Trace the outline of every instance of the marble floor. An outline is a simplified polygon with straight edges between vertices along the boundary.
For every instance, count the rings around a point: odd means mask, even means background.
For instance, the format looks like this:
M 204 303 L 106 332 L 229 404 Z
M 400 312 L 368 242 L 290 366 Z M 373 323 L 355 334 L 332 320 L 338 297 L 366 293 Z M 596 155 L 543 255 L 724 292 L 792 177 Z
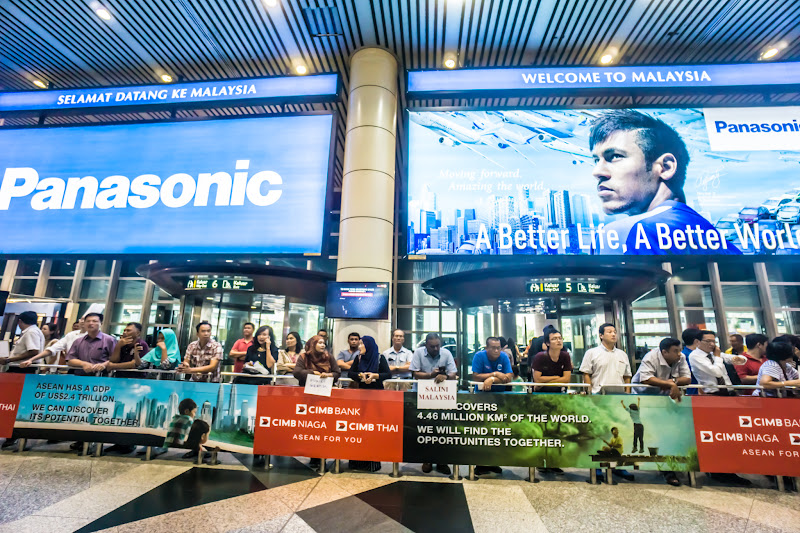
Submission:
M 527 469 L 513 468 L 475 480 L 454 481 L 438 473 L 423 474 L 417 465 L 401 464 L 402 478 L 390 478 L 391 465 L 385 463 L 378 473 L 319 473 L 307 467 L 307 459 L 272 457 L 272 469 L 253 468 L 251 455 L 220 454 L 221 464 L 212 467 L 195 465 L 171 452 L 147 463 L 135 455 L 123 456 L 81 457 L 68 450 L 67 443 L 49 445 L 35 440 L 32 449 L 21 453 L 7 450 L 0 452 L 0 533 L 9 532 L 161 532 L 170 533 L 193 532 L 429 532 L 573 532 L 577 531 L 646 532 L 674 531 L 687 532 L 721 531 L 742 533 L 800 531 L 800 494 L 777 492 L 763 476 L 747 476 L 755 484 L 748 488 L 723 486 L 699 474 L 700 489 L 667 486 L 657 473 L 636 472 L 636 481 L 590 486 L 586 470 L 571 470 L 562 475 L 541 475 L 539 483 L 526 482 Z

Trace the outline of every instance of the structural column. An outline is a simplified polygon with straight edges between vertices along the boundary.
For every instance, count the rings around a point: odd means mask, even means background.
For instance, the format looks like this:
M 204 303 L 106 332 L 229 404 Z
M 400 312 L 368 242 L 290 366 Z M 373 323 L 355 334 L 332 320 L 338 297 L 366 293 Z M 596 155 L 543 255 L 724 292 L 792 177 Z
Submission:
M 352 55 L 344 160 L 337 274 L 337 282 L 387 282 L 391 287 L 393 258 L 396 127 L 397 113 L 397 61 L 391 53 L 379 48 L 363 48 Z M 390 321 L 337 320 L 334 327 L 334 348 L 338 350 L 346 346 L 347 334 L 351 331 L 373 335 L 382 349 L 388 347 L 390 340 Z

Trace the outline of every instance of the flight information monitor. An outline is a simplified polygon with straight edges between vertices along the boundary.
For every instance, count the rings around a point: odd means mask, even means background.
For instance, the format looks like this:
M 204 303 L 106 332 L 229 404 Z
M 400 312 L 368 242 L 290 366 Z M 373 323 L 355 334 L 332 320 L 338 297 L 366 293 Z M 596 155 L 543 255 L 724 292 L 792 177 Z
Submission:
M 326 309 L 326 318 L 367 319 L 388 319 L 389 307 L 389 283 L 364 282 L 360 283 L 344 282 L 329 282 L 328 287 Z

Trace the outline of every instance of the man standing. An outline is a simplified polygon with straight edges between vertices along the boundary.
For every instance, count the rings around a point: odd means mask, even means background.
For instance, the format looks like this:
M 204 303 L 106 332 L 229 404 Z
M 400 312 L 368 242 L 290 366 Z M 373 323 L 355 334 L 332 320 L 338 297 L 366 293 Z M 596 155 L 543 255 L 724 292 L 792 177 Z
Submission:
M 661 388 L 659 393 L 664 395 L 668 394 L 673 400 L 680 401 L 682 394 L 680 386 L 690 385 L 691 373 L 685 357 L 681 351 L 681 343 L 678 339 L 666 338 L 659 343 L 659 348 L 651 351 L 645 355 L 637 372 L 632 379 L 632 383 L 645 384 Z M 656 394 L 653 388 L 633 388 L 639 394 Z
M 327 346 L 328 338 L 328 332 L 324 329 L 320 329 L 317 334 L 318 336 L 322 337 L 326 344 Z
M 591 385 L 591 392 L 595 394 L 600 393 L 602 387 L 610 385 L 620 385 L 624 383 L 630 383 L 632 374 L 629 359 L 626 353 L 616 347 L 617 333 L 615 326 L 606 322 L 599 327 L 601 345 L 586 351 L 580 369 L 584 376 L 584 382 Z M 613 388 L 605 387 L 605 393 L 624 393 L 629 392 L 623 387 L 617 387 Z
M 617 335 L 615 325 L 608 323 L 603 323 L 599 328 L 601 345 L 586 351 L 580 369 L 584 376 L 584 383 L 591 385 L 591 394 L 598 394 L 605 386 L 605 392 L 614 394 L 628 392 L 624 387 L 608 387 L 608 385 L 618 385 L 631 382 L 631 371 L 629 358 L 626 353 L 616 347 Z M 625 470 L 614 468 L 613 474 L 629 481 L 634 480 L 634 475 Z M 602 474 L 598 468 L 598 479 L 602 479 Z
M 351 332 L 348 336 L 348 349 L 342 350 L 337 354 L 336 359 L 337 363 L 343 374 L 345 374 L 350 368 L 359 352 L 360 334 L 356 332 Z
M 724 352 L 728 354 L 739 355 L 745 355 L 744 339 L 741 334 L 736 333 L 729 335 L 729 343 L 731 347 Z
M 26 367 L 35 362 L 46 357 L 55 356 L 68 353 L 75 341 L 79 338 L 86 336 L 85 323 L 83 319 L 74 323 L 79 325 L 79 329 L 72 330 L 50 347 L 46 348 L 29 360 L 20 363 L 20 367 Z
M 489 337 L 486 341 L 486 349 L 478 352 L 474 354 L 472 364 L 472 381 L 483 381 L 483 391 L 501 392 L 505 392 L 505 387 L 496 384 L 501 384 L 510 383 L 513 379 L 513 372 L 510 361 L 507 354 L 502 349 L 502 341 L 497 337 Z
M 219 382 L 220 370 L 219 365 L 223 355 L 223 348 L 221 344 L 211 338 L 211 324 L 207 321 L 202 321 L 196 325 L 197 339 L 188 345 L 183 362 L 177 367 L 176 371 L 191 374 L 192 381 L 204 381 Z
M 4 365 L 8 363 L 29 360 L 38 354 L 44 349 L 45 341 L 43 333 L 37 326 L 38 315 L 32 311 L 25 311 L 18 316 L 18 326 L 22 332 L 13 349 L 9 357 L 0 358 L 0 365 Z
M 497 337 L 489 337 L 486 341 L 486 349 L 474 354 L 472 364 L 472 381 L 483 381 L 483 392 L 504 392 L 505 387 L 496 385 L 496 383 L 509 383 L 513 378 L 513 373 L 508 355 L 502 349 L 502 340 Z M 502 468 L 498 466 L 477 465 L 474 471 L 475 475 L 484 475 L 492 472 L 502 474 Z
M 248 349 L 253 343 L 253 336 L 255 329 L 254 323 L 246 322 L 243 326 L 243 338 L 238 339 L 234 344 L 230 353 L 230 355 L 234 360 L 234 372 L 241 373 L 244 366 L 244 360 Z
M 700 340 L 698 347 L 690 354 L 689 359 L 691 370 L 699 385 L 704 385 L 701 394 L 724 396 L 737 395 L 732 389 L 718 388 L 714 385 L 732 385 L 725 366 L 726 362 L 737 365 L 745 364 L 746 358 L 742 356 L 737 356 L 726 354 L 721 354 L 716 342 L 716 333 L 708 330 L 701 330 L 699 334 Z
M 392 335 L 392 346 L 381 354 L 387 359 L 393 378 L 411 378 L 410 365 L 412 354 L 410 350 L 404 347 L 405 336 L 403 329 L 395 329 Z
M 119 370 L 132 369 L 138 367 L 141 363 L 140 358 L 148 353 L 149 347 L 141 337 L 143 327 L 142 324 L 135 322 L 130 322 L 126 326 L 120 339 L 117 343 L 107 365 L 107 370 Z
M 429 333 L 426 337 L 425 345 L 414 351 L 410 366 L 413 377 L 418 380 L 427 380 L 432 379 L 439 383 L 444 381 L 457 379 L 457 368 L 451 352 L 441 346 L 441 338 L 438 333 Z M 447 476 L 451 475 L 451 468 L 446 464 L 436 464 L 436 471 Z M 423 463 L 422 470 L 426 474 L 432 470 L 431 463 Z
M 542 346 L 544 350 L 536 354 L 532 361 L 533 381 L 537 383 L 570 383 L 573 366 L 569 353 L 563 349 L 563 338 L 561 333 L 552 327 L 547 333 L 547 338 Z M 535 387 L 536 391 L 557 393 L 564 392 L 564 388 L 552 386 Z
M 84 324 L 87 334 L 75 340 L 68 352 L 66 357 L 67 365 L 75 368 L 75 375 L 92 375 L 106 370 L 109 360 L 115 349 L 117 343 L 114 337 L 100 331 L 102 325 L 103 315 L 99 313 L 88 313 L 84 318 Z
M 766 347 L 768 343 L 768 337 L 762 334 L 755 333 L 746 335 L 745 341 L 747 348 L 746 352 L 742 353 L 746 358 L 746 363 L 735 367 L 742 384 L 751 385 L 757 384 L 759 370 L 765 359 L 766 351 Z
M 616 215 L 630 215 L 605 226 L 606 235 L 615 231 L 622 246 L 612 249 L 609 243 L 595 243 L 595 254 L 666 254 L 670 255 L 701 254 L 742 254 L 737 248 L 725 240 L 710 222 L 686 204 L 684 188 L 690 156 L 684 142 L 676 131 L 664 122 L 634 110 L 614 110 L 599 116 L 592 125 L 589 143 L 596 164 L 592 174 L 597 180 L 597 191 L 605 213 Z M 659 233 L 665 226 L 671 238 L 675 229 L 690 235 L 689 242 L 670 238 L 668 243 L 662 245 Z

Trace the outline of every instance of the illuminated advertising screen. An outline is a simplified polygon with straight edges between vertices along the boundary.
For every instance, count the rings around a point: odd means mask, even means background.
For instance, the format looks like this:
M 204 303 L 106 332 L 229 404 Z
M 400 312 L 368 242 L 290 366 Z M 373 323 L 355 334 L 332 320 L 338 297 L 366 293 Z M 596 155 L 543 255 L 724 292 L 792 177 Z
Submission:
M 687 255 L 800 254 L 800 107 L 770 107 L 766 108 L 511 110 L 410 112 L 408 200 L 408 253 L 415 255 L 563 255 Z
M 95 126 L 12 129 L 0 131 L 0 227 L 4 229 L 0 244 L 1 254 L 186 254 L 223 253 L 295 254 L 321 253 L 333 115 L 317 115 Z
M 325 315 L 329 318 L 370 319 L 388 319 L 389 293 L 389 284 L 372 282 L 329 282 L 328 287 Z

